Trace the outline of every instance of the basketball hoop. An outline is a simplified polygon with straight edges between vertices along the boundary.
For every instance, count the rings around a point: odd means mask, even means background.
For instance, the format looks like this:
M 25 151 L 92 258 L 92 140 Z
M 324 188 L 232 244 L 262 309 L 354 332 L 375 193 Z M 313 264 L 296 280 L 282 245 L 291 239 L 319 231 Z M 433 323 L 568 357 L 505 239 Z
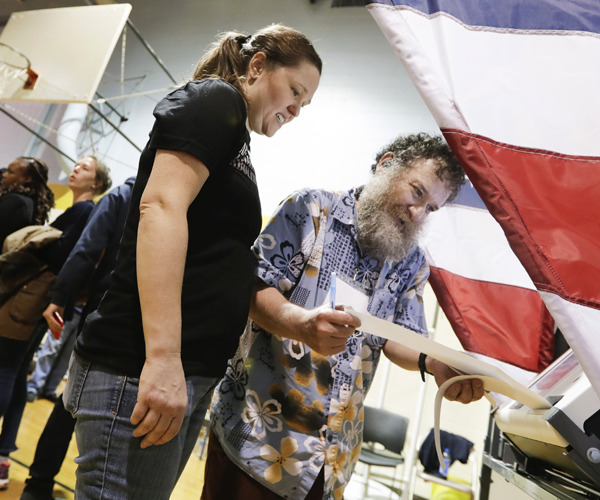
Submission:
M 1 96 L 7 85 L 13 80 L 24 77 L 27 74 L 27 79 L 24 83 L 23 89 L 29 90 L 33 89 L 38 77 L 37 73 L 30 69 L 31 64 L 28 58 L 18 50 L 4 43 L 0 42 L 0 94 Z

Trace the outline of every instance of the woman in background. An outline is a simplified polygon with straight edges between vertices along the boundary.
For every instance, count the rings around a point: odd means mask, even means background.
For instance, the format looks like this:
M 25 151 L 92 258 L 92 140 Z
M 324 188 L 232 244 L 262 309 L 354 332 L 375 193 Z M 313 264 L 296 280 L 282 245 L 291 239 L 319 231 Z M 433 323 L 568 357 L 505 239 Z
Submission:
M 54 204 L 54 195 L 47 183 L 48 179 L 48 167 L 43 161 L 32 157 L 19 157 L 10 163 L 2 175 L 0 186 L 0 254 L 6 237 L 16 231 L 30 225 L 43 225 L 48 219 L 50 211 Z M 5 423 L 11 418 L 5 414 L 11 399 L 15 380 L 19 364 L 14 358 L 15 354 L 23 356 L 25 352 L 18 349 L 20 345 L 13 339 L 3 338 L 0 324 L 0 416 L 5 416 L 3 423 L 3 428 L 14 427 L 12 434 L 16 440 L 16 430 L 19 424 L 13 425 Z M 0 451 L 0 491 L 8 488 L 8 472 L 9 468 L 8 453 L 16 449 L 13 438 L 13 445 L 2 445 L 0 440 Z M 12 348 L 16 345 L 17 349 L 16 354 Z M 21 401 L 22 405 L 26 402 Z
M 75 165 L 69 176 L 68 186 L 73 195 L 73 204 L 53 221 L 50 225 L 62 231 L 62 235 L 58 240 L 39 250 L 36 255 L 56 274 L 59 272 L 81 234 L 89 216 L 95 205 L 93 201 L 94 196 L 98 196 L 108 190 L 112 184 L 108 167 L 96 156 L 89 155 L 81 158 Z
M 17 449 L 16 439 L 27 397 L 26 385 L 30 362 L 47 329 L 46 321 L 39 321 L 50 299 L 51 289 L 38 297 L 32 293 L 35 280 L 31 280 L 0 308 L 0 417 L 4 417 L 0 434 L 0 489 L 7 489 L 9 465 L 8 455 Z M 62 231 L 61 237 L 46 246 L 31 252 L 47 267 L 39 279 L 52 280 L 62 267 L 79 237 L 94 206 L 93 198 L 110 188 L 111 182 L 108 169 L 101 160 L 94 156 L 85 156 L 76 163 L 69 177 L 68 186 L 73 194 L 73 205 L 52 222 L 51 226 Z M 3 178 L 3 183 L 18 182 L 29 177 L 28 171 L 20 169 L 11 170 L 12 162 Z M 45 167 L 43 177 L 47 181 L 47 168 L 40 160 L 21 158 L 27 163 Z M 36 206 L 46 207 L 52 194 L 43 190 L 43 202 L 37 201 Z M 48 213 L 38 210 L 38 219 L 33 219 L 33 224 L 43 224 Z M 17 202 L 10 202 L 15 207 L 21 207 L 17 213 L 26 213 L 28 204 L 19 199 L 20 206 Z M 22 221 L 27 218 L 21 215 Z
M 197 439 L 214 385 L 225 372 L 227 360 L 233 355 L 247 320 L 256 261 L 249 248 L 261 229 L 261 211 L 254 169 L 250 160 L 250 131 L 270 137 L 299 114 L 302 106 L 309 104 L 318 86 L 322 63 L 310 41 L 297 30 L 274 24 L 250 36 L 228 31 L 200 60 L 192 80 L 160 101 L 154 110 L 155 122 L 141 159 L 129 213 L 112 282 L 97 311 L 91 314 L 77 343 L 64 399 L 66 407 L 77 417 L 76 434 L 79 452 L 76 493 L 78 500 L 98 498 L 101 490 L 105 499 L 168 499 Z
M 9 164 L 2 176 L 0 187 L 0 254 L 5 237 L 24 227 L 31 225 L 43 225 L 48 219 L 49 213 L 54 204 L 54 196 L 47 183 L 48 179 L 48 168 L 44 162 L 36 158 L 28 157 L 19 157 Z

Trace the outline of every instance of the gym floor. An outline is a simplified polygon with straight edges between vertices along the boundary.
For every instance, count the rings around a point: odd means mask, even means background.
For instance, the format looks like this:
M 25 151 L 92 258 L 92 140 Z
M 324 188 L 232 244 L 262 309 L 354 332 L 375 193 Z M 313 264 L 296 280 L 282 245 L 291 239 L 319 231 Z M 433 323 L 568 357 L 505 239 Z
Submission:
M 53 403 L 47 400 L 42 399 L 27 404 L 17 439 L 19 450 L 11 454 L 10 480 L 8 489 L 0 492 L 0 500 L 19 500 L 28 475 L 28 467 L 32 462 L 39 437 L 53 408 Z M 204 460 L 198 459 L 199 445 L 197 445 L 171 497 L 172 500 L 199 500 L 204 477 Z M 66 459 L 59 474 L 56 478 L 57 483 L 54 490 L 54 497 L 57 499 L 74 500 L 73 490 L 75 485 L 75 475 L 76 465 L 73 460 L 77 455 L 77 448 L 74 439 L 72 439 Z

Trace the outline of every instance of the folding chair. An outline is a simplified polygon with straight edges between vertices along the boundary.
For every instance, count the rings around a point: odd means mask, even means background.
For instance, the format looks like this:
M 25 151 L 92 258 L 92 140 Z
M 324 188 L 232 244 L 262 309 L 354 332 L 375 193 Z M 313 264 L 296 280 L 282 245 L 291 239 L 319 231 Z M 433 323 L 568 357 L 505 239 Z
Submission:
M 365 489 L 364 498 L 368 498 L 369 481 L 372 475 L 371 466 L 384 467 L 391 467 L 395 469 L 390 493 L 390 498 L 395 488 L 397 466 L 404 463 L 402 452 L 404 446 L 409 419 L 403 416 L 381 409 L 364 406 L 364 417 L 363 446 L 358 460 L 367 465 L 367 470 L 365 477 Z M 373 479 L 388 487 L 378 478 L 385 477 L 373 474 Z M 403 484 L 403 480 L 399 479 L 400 483 Z

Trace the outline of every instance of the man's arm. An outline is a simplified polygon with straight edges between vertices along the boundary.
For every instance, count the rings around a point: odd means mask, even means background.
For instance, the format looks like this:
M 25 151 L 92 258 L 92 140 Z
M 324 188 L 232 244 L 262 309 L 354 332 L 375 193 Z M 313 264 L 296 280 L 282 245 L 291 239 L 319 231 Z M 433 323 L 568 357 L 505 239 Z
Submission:
M 145 436 L 141 443 L 142 448 L 167 442 L 179 432 L 187 406 L 187 394 L 185 378 L 181 360 L 181 295 L 188 240 L 187 211 L 209 176 L 209 171 L 201 161 L 189 154 L 175 151 L 158 150 L 150 177 L 140 202 L 140 218 L 137 245 L 137 276 L 145 341 L 146 359 L 140 378 L 137 403 L 131 417 L 131 423 L 137 426 L 133 433 L 135 437 Z
M 82 288 L 94 271 L 103 252 L 110 242 L 117 225 L 117 219 L 120 205 L 118 197 L 112 191 L 101 198 L 90 216 L 80 237 L 61 270 L 57 278 L 51 301 L 43 314 L 51 331 L 62 332 L 62 327 L 53 316 L 56 311 L 63 318 L 65 306 L 78 295 Z
M 324 306 L 311 310 L 307 310 L 290 302 L 275 288 L 267 286 L 256 277 L 255 294 L 251 303 L 250 316 L 258 325 L 270 332 L 279 336 L 301 341 L 320 354 L 328 356 L 341 352 L 345 349 L 347 339 L 360 325 L 360 320 L 351 314 Z
M 465 404 L 481 399 L 484 394 L 483 383 L 479 379 L 474 379 L 455 383 L 445 392 L 445 398 L 451 401 L 458 401 Z M 418 366 L 419 353 L 414 350 L 395 342 L 388 340 L 384 346 L 383 350 L 387 358 L 396 365 L 408 370 L 415 371 L 419 369 Z M 429 356 L 425 360 L 426 370 L 434 375 L 436 383 L 439 387 L 447 380 L 460 374 L 447 365 Z

